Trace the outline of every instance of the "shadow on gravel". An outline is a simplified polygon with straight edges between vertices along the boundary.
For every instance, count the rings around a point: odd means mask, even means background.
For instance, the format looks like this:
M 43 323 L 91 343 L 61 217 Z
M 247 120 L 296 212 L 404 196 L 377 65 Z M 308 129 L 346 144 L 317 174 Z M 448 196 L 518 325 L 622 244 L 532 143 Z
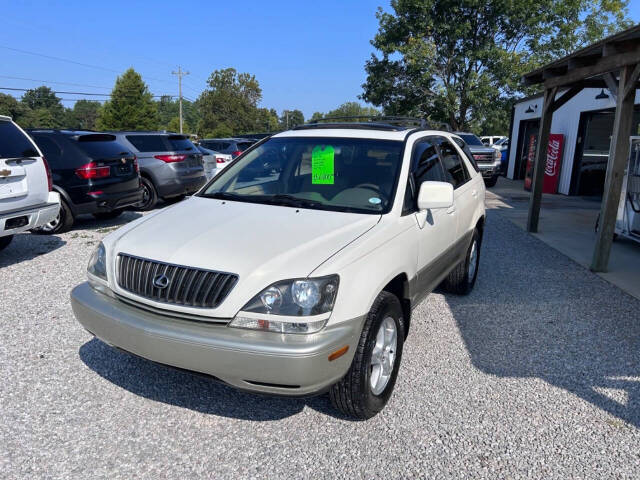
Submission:
M 120 216 L 110 219 L 100 219 L 96 218 L 91 215 L 84 215 L 77 218 L 72 229 L 72 230 L 81 229 L 95 230 L 99 232 L 105 230 L 109 231 L 114 230 L 142 216 L 142 213 L 135 211 L 124 211 Z
M 46 236 L 35 235 L 28 233 L 22 233 L 14 236 L 13 240 L 6 249 L 0 251 L 0 268 L 16 264 L 47 254 L 63 246 L 67 243 L 59 237 L 54 235 Z
M 164 366 L 117 350 L 95 338 L 81 346 L 79 353 L 81 360 L 92 370 L 105 379 L 137 395 L 153 400 L 207 414 L 252 421 L 271 421 L 285 418 L 300 413 L 305 405 L 322 413 L 343 418 L 333 409 L 326 395 L 305 399 L 285 398 L 246 393 L 215 381 L 210 378 Z
M 555 386 L 571 392 L 584 400 L 640 429 L 640 301 L 626 294 L 505 220 L 492 215 L 487 225 L 479 278 L 474 291 L 467 297 L 448 296 L 447 300 L 475 367 L 488 374 L 505 377 L 538 377 Z

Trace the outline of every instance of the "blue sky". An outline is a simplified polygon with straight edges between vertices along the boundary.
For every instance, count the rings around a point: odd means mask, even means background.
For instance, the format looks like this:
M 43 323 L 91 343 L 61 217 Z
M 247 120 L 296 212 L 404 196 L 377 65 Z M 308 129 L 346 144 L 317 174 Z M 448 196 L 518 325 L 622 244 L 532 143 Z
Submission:
M 356 100 L 365 77 L 363 65 L 373 51 L 369 42 L 378 28 L 375 13 L 379 5 L 388 8 L 389 0 L 217 1 L 147 2 L 112 0 L 108 2 L 66 0 L 58 1 L 0 0 L 0 87 L 32 88 L 43 83 L 23 79 L 44 80 L 63 83 L 48 83 L 54 90 L 109 93 L 116 76 L 131 65 L 141 73 L 154 94 L 177 94 L 177 80 L 170 72 L 179 65 L 192 74 L 185 77 L 183 95 L 195 100 L 212 70 L 228 67 L 255 74 L 263 90 L 263 105 L 277 110 L 299 108 L 309 117 L 314 111 L 328 111 L 345 101 Z M 93 68 L 2 48 L 8 47 L 102 67 Z M 629 10 L 633 19 L 640 23 L 640 0 L 631 0 Z M 60 97 L 74 99 L 82 96 L 67 94 Z

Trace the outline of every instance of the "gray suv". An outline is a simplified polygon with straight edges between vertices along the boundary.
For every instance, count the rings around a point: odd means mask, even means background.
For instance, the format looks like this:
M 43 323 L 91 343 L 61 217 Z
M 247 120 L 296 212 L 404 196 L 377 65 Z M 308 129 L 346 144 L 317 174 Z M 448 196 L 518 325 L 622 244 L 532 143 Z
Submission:
M 202 154 L 185 135 L 161 132 L 145 132 L 134 131 L 130 132 L 110 132 L 116 135 L 119 141 L 136 154 L 140 170 L 141 182 L 143 189 L 143 201 L 138 205 L 138 209 L 144 211 L 152 209 L 156 204 L 159 198 L 166 199 L 178 199 L 197 191 L 206 181 L 202 160 Z
M 253 139 L 237 138 L 222 138 L 218 139 L 204 139 L 199 141 L 199 145 L 210 150 L 212 150 L 218 153 L 226 154 L 230 154 L 234 159 L 238 156 L 245 150 L 257 142 Z

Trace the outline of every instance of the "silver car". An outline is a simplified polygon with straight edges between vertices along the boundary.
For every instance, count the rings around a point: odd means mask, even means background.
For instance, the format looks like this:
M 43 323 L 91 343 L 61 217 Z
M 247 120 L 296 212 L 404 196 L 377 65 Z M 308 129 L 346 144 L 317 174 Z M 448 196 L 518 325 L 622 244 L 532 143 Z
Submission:
M 202 154 L 190 140 L 188 136 L 178 134 L 162 132 L 111 132 L 117 136 L 119 141 L 136 154 L 140 170 L 141 182 L 144 192 L 143 199 L 137 209 L 144 211 L 153 209 L 159 199 L 171 200 L 180 198 L 197 191 L 206 181 L 202 158 Z

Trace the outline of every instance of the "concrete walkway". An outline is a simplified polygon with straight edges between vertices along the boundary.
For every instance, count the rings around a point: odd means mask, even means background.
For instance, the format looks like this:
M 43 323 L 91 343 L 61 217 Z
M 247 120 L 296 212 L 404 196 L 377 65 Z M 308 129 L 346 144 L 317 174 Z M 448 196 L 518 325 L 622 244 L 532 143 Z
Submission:
M 566 255 L 584 267 L 589 268 L 595 243 L 595 226 L 600 208 L 600 198 L 543 194 L 539 231 L 534 236 Z M 603 278 L 640 300 L 640 244 L 626 239 L 618 239 L 613 243 L 608 272 L 598 274 Z M 501 177 L 496 187 L 487 190 L 486 201 L 488 208 L 497 209 L 505 217 L 523 229 L 526 229 L 529 197 L 529 192 L 524 190 L 522 181 L 513 181 Z

